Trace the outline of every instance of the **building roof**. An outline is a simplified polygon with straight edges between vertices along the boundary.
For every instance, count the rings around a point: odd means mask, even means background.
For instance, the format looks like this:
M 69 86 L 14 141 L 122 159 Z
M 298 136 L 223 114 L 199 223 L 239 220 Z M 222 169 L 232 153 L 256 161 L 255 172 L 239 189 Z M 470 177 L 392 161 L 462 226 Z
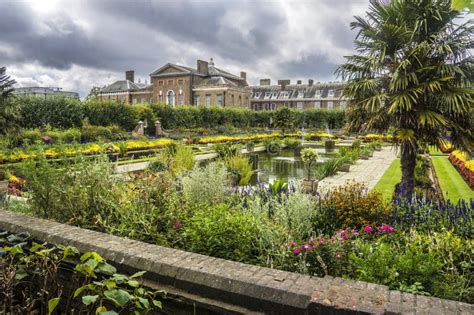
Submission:
M 151 73 L 150 76 L 167 76 L 179 74 L 193 74 L 197 75 L 204 76 L 204 74 L 200 73 L 195 69 L 190 67 L 179 65 L 171 63 L 168 63 L 156 70 Z M 176 72 L 174 72 L 160 73 L 164 70 L 170 67 L 176 69 Z
M 122 92 L 140 90 L 149 87 L 149 85 L 141 83 L 135 83 L 129 80 L 119 80 L 105 87 L 100 90 L 101 93 Z
M 30 95 L 59 96 L 63 96 L 68 97 L 79 98 L 79 94 L 77 92 L 65 91 L 61 90 L 61 88 L 55 87 L 18 87 L 20 88 L 15 88 L 12 93 L 16 95 Z
M 280 85 L 267 85 L 251 86 L 252 92 L 252 100 L 292 100 L 299 99 L 303 100 L 308 99 L 320 99 L 331 98 L 329 99 L 341 98 L 343 89 L 346 83 L 334 82 L 329 83 L 318 83 L 310 85 L 306 84 L 286 85 L 284 88 Z M 328 95 L 331 90 L 334 95 Z

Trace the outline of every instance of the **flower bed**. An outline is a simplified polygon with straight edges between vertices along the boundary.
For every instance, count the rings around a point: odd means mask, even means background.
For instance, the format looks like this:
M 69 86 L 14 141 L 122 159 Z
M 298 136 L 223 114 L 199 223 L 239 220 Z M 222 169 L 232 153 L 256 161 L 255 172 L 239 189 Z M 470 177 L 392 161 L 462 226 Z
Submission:
M 21 162 L 22 161 L 39 157 L 44 157 L 48 159 L 53 159 L 61 157 L 71 157 L 79 155 L 95 155 L 104 152 L 111 154 L 118 153 L 122 150 L 126 152 L 162 148 L 171 144 L 173 140 L 167 139 L 156 139 L 154 140 L 134 140 L 116 143 L 111 143 L 99 144 L 95 143 L 83 145 L 75 145 L 53 146 L 43 150 L 43 148 L 25 149 L 21 149 L 5 150 L 0 152 L 0 164 Z
M 359 136 L 358 139 L 360 139 L 364 142 L 382 141 L 387 142 L 393 142 L 394 139 L 393 136 L 389 135 L 375 134 L 366 134 L 368 135 Z
M 474 160 L 468 160 L 468 156 L 467 153 L 460 150 L 455 150 L 449 155 L 449 159 L 454 166 L 455 166 L 466 181 L 471 188 L 474 189 Z

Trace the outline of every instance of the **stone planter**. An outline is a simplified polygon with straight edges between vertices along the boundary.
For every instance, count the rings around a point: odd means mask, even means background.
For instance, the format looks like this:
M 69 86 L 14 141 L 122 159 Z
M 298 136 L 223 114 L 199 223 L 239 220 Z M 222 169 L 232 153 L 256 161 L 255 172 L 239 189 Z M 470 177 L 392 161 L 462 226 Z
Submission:
M 361 158 L 363 160 L 368 160 L 369 158 L 369 156 L 367 155 L 361 155 L 360 159 Z
M 318 185 L 319 181 L 317 180 L 307 180 L 307 179 L 302 181 L 302 189 L 303 193 L 314 194 L 317 192 Z
M 338 171 L 345 172 L 349 172 L 350 170 L 350 164 L 344 164 L 340 166 L 338 170 Z
M 3 192 L 7 192 L 8 190 L 9 181 L 7 180 L 1 180 L 0 183 L 0 193 Z
M 377 145 L 375 148 L 376 151 L 381 151 L 382 150 L 382 146 L 381 145 Z
M 373 151 L 371 151 L 368 153 L 368 157 L 373 157 L 373 153 L 374 155 Z

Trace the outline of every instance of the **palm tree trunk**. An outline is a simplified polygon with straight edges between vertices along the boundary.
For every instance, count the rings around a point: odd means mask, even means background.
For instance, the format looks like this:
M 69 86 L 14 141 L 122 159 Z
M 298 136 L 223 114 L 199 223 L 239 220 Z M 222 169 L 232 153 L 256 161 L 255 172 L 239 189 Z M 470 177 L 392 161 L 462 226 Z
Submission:
M 400 192 L 402 196 L 409 198 L 412 196 L 415 186 L 415 182 L 414 175 L 416 163 L 416 146 L 410 143 L 406 142 L 402 142 L 401 147 L 401 166 L 402 176 L 400 188 Z

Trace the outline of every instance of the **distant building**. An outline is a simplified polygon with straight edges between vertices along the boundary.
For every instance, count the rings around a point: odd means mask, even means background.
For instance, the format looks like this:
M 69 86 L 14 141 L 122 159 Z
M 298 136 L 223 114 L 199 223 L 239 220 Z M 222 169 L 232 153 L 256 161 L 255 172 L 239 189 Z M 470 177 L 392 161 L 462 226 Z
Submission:
M 211 62 L 198 60 L 196 69 L 190 67 L 169 63 L 166 64 L 150 74 L 150 85 L 135 83 L 133 77 L 133 71 L 126 71 L 126 80 L 122 81 L 118 81 L 100 90 L 98 98 L 102 100 L 118 100 L 130 104 L 149 102 L 163 103 L 172 106 L 192 105 L 205 106 L 215 105 L 226 107 L 249 107 L 251 91 L 248 87 L 246 79 L 246 73 L 242 72 L 237 76 L 216 67 L 211 57 Z
M 116 101 L 120 101 L 128 104 L 145 103 L 152 103 L 152 85 L 148 85 L 147 83 L 136 83 L 134 79 L 134 71 L 130 70 L 125 72 L 125 80 L 120 80 L 113 83 L 105 87 L 100 90 L 97 96 L 100 100 Z
M 271 79 L 262 79 L 259 86 L 252 86 L 251 109 L 258 111 L 261 110 L 275 110 L 282 107 L 287 107 L 301 110 L 308 109 L 325 109 L 329 110 L 338 109 L 345 109 L 348 100 L 341 96 L 345 84 L 337 82 L 322 83 L 309 80 L 307 84 L 302 84 L 302 80 L 298 80 L 296 84 L 291 84 L 290 80 L 278 80 L 278 85 L 271 85 Z
M 47 97 L 54 96 L 59 96 L 71 98 L 79 99 L 79 94 L 76 92 L 64 91 L 60 88 L 46 87 L 19 87 L 21 88 L 16 88 L 13 92 L 14 95 L 23 96 Z

